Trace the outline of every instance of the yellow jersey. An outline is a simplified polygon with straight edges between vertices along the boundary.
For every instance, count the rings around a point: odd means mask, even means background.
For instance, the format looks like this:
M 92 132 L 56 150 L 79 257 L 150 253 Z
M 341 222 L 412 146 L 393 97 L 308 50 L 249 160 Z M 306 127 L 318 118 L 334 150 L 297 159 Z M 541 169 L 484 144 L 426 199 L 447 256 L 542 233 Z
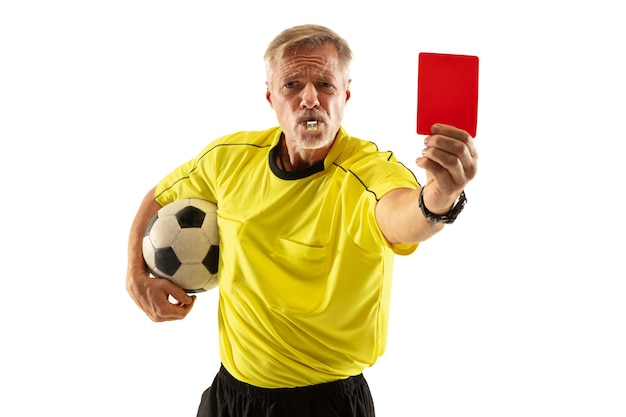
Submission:
M 408 255 L 418 248 L 416 244 L 389 244 L 378 227 L 375 216 L 375 204 L 386 193 L 397 188 L 418 188 L 419 184 L 411 171 L 396 160 L 392 152 L 380 152 L 373 143 L 349 136 L 342 126 L 326 158 L 308 169 L 297 172 L 284 172 L 276 165 L 274 153 L 282 134 L 279 126 L 265 131 L 241 132 L 219 138 L 210 144 L 195 158 L 175 169 L 157 185 L 155 199 L 161 206 L 181 198 L 202 198 L 217 204 L 220 243 L 218 316 L 221 360 L 226 369 L 239 380 L 260 387 L 271 388 L 305 386 L 342 379 L 358 374 L 375 362 L 385 349 L 387 334 L 393 260 L 395 254 Z

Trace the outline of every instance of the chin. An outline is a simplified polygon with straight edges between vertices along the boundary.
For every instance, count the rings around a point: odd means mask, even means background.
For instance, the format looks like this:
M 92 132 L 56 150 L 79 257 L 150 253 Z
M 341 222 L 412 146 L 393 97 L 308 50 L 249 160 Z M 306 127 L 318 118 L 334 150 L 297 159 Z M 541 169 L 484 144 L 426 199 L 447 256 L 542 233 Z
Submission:
M 304 138 L 299 141 L 298 146 L 299 148 L 309 150 L 316 150 L 324 148 L 328 146 L 333 142 L 333 138 L 329 138 L 321 137 L 322 138 L 314 137 L 309 137 Z

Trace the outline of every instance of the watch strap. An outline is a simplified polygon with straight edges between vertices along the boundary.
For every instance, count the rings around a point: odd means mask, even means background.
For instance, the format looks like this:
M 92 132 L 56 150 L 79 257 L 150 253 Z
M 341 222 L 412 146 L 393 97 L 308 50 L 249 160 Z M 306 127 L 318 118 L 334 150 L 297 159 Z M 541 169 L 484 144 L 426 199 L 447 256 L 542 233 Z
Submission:
M 467 199 L 464 191 L 462 191 L 460 195 L 451 209 L 447 214 L 443 215 L 436 214 L 429 211 L 426 207 L 424 203 L 423 195 L 423 191 L 425 187 L 421 187 L 419 197 L 419 205 L 424 217 L 433 222 L 437 223 L 452 224 L 456 219 L 467 203 Z

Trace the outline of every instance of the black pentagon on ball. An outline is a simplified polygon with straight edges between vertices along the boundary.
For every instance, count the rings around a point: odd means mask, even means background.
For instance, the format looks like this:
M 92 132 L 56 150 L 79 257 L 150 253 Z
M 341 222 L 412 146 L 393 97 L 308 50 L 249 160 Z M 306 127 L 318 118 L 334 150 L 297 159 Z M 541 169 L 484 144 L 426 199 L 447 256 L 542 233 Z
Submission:
M 173 276 L 176 271 L 181 267 L 181 263 L 174 251 L 171 247 L 162 248 L 156 249 L 154 254 L 155 258 L 155 265 L 158 270 L 168 275 Z
M 181 228 L 188 228 L 201 227 L 204 221 L 206 215 L 204 211 L 193 206 L 188 206 L 177 212 L 175 216 Z
M 219 254 L 219 246 L 212 245 L 209 249 L 206 256 L 203 261 L 203 263 L 208 270 L 211 274 L 215 274 L 218 272 Z

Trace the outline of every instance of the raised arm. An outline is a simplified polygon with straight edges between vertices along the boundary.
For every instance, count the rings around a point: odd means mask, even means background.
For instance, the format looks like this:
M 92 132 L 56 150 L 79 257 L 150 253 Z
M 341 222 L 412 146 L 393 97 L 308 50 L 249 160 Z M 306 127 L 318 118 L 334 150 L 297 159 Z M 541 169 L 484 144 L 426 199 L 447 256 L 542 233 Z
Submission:
M 432 127 L 432 135 L 425 137 L 425 147 L 420 158 L 416 158 L 416 164 L 426 171 L 427 180 L 422 189 L 396 189 L 383 196 L 378 203 L 376 211 L 377 221 L 389 243 L 417 243 L 427 239 L 442 229 L 444 225 L 426 217 L 423 212 L 444 216 L 450 215 L 457 204 L 463 204 L 459 200 L 464 189 L 471 179 L 475 177 L 477 170 L 477 152 L 472 139 L 465 131 L 450 126 L 437 124 Z M 420 191 L 422 196 L 420 207 Z

